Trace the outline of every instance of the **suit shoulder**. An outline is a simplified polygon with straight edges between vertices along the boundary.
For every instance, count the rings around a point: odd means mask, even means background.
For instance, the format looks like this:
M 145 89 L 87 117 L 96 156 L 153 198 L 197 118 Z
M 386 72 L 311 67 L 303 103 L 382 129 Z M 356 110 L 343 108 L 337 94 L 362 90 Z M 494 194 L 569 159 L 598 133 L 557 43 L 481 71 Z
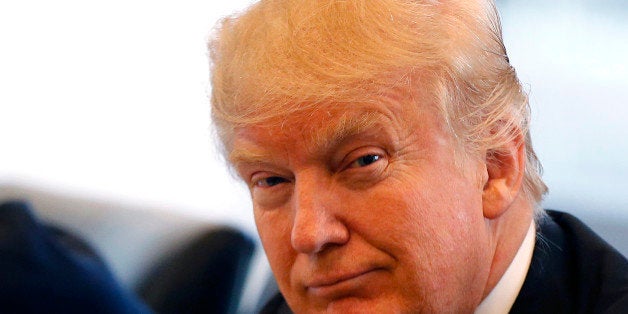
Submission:
M 619 309 L 623 313 L 628 313 L 628 260 L 620 253 L 577 218 L 567 213 L 555 211 L 548 211 L 549 217 L 558 225 L 565 235 L 565 242 L 569 247 L 564 249 L 571 253 L 570 259 L 573 264 L 574 275 L 577 282 L 576 297 L 586 303 L 588 308 L 597 313 L 603 313 L 609 311 L 614 312 Z

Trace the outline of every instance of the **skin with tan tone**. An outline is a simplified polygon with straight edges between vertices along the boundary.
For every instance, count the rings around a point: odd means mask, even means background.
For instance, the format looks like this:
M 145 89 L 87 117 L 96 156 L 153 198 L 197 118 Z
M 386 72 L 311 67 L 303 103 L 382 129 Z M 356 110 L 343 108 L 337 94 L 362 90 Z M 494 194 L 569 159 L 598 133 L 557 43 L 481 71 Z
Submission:
M 256 224 L 265 250 L 281 291 L 292 310 L 298 313 L 409 313 L 432 312 L 471 313 L 497 283 L 514 257 L 532 220 L 532 207 L 520 194 L 524 155 L 521 135 L 487 162 L 486 152 L 477 157 L 457 153 L 463 150 L 442 122 L 442 118 L 432 104 L 416 104 L 394 93 L 372 104 L 327 104 L 311 110 L 259 124 L 236 129 L 229 159 L 251 190 Z

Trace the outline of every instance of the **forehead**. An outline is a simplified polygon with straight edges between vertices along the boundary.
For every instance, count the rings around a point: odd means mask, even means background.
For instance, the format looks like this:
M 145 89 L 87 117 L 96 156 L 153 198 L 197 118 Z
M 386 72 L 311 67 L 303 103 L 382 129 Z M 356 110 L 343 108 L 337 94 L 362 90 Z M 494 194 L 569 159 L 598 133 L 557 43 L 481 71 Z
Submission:
M 263 162 L 283 157 L 279 154 L 289 154 L 298 151 L 310 156 L 327 152 L 345 141 L 352 139 L 377 139 L 391 142 L 424 136 L 418 130 L 424 130 L 441 125 L 442 120 L 435 105 L 427 102 L 418 102 L 412 97 L 400 92 L 380 93 L 373 101 L 357 103 L 321 104 L 288 114 L 281 115 L 263 122 L 235 128 L 232 144 L 227 157 L 232 165 L 238 166 L 238 163 Z
M 313 154 L 319 151 L 324 151 L 350 137 L 368 132 L 373 133 L 384 133 L 391 129 L 398 129 L 400 120 L 395 109 L 380 105 L 364 104 L 353 104 L 344 106 L 326 106 L 295 113 L 261 123 L 235 129 L 232 149 L 229 154 L 229 161 L 234 164 L 243 161 L 254 161 L 260 158 L 267 159 L 264 152 L 280 150 L 304 150 Z

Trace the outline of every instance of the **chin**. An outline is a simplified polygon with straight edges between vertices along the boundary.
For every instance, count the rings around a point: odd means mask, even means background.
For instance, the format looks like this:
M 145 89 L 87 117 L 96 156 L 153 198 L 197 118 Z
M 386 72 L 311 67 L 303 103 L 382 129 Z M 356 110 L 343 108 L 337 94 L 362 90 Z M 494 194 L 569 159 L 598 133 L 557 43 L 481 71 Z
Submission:
M 423 312 L 419 309 L 405 307 L 393 300 L 385 298 L 378 298 L 374 299 L 370 298 L 352 297 L 346 297 L 340 299 L 334 300 L 325 304 L 319 304 L 321 307 L 316 306 L 312 307 L 307 306 L 295 311 L 295 313 L 351 313 L 416 313 Z
M 354 297 L 331 301 L 327 306 L 325 313 L 402 313 L 403 311 L 393 304 L 384 300 L 380 300 L 366 299 Z
M 396 298 L 391 299 L 387 298 L 378 298 L 374 299 L 370 298 L 350 297 L 346 297 L 323 304 L 317 304 L 317 306 L 306 305 L 301 307 L 294 311 L 296 313 L 360 313 L 406 313 L 410 314 L 423 313 L 473 313 L 474 308 L 468 308 L 460 304 L 447 303 L 445 304 L 432 304 L 429 302 L 422 302 L 415 300 L 410 303 L 405 303 L 401 300 Z

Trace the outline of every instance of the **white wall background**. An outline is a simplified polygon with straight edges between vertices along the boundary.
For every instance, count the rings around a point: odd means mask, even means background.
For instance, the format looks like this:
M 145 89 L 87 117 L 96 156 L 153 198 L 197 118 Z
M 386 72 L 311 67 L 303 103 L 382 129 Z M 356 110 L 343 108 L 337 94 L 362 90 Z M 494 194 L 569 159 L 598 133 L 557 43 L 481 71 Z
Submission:
M 62 0 L 56 1 L 26 0 L 0 2 L 0 181 L 32 185 L 99 198 L 146 204 L 205 218 L 233 223 L 254 232 L 247 194 L 224 169 L 213 146 L 209 126 L 209 106 L 207 98 L 208 68 L 205 43 L 210 30 L 219 17 L 244 7 L 252 1 L 149 1 L 145 0 L 81 1 Z M 547 205 L 595 215 L 605 214 L 628 217 L 628 62 L 628 5 L 623 1 L 519 1 L 500 1 L 506 42 L 512 61 L 530 92 L 533 109 L 533 134 L 535 145 L 546 170 L 545 178 L 551 190 Z
M 213 145 L 209 122 L 208 85 L 208 69 L 206 41 L 212 27 L 220 17 L 245 7 L 250 1 L 176 1 L 118 0 L 102 2 L 70 0 L 52 1 L 7 1 L 0 4 L 0 150 L 0 181 L 39 185 L 44 188 L 94 197 L 143 204 L 234 223 L 253 231 L 247 193 L 237 185 L 225 170 Z
M 533 113 L 533 141 L 545 169 L 544 179 L 550 188 L 550 193 L 545 203 L 547 207 L 556 207 L 579 212 L 586 216 L 610 214 L 628 217 L 628 2 L 605 0 L 599 1 L 585 0 L 575 1 L 557 0 L 551 1 L 530 0 L 526 1 L 501 1 L 501 5 L 506 45 L 512 62 L 518 71 L 521 81 L 528 85 Z M 628 235 L 627 225 L 624 234 Z

